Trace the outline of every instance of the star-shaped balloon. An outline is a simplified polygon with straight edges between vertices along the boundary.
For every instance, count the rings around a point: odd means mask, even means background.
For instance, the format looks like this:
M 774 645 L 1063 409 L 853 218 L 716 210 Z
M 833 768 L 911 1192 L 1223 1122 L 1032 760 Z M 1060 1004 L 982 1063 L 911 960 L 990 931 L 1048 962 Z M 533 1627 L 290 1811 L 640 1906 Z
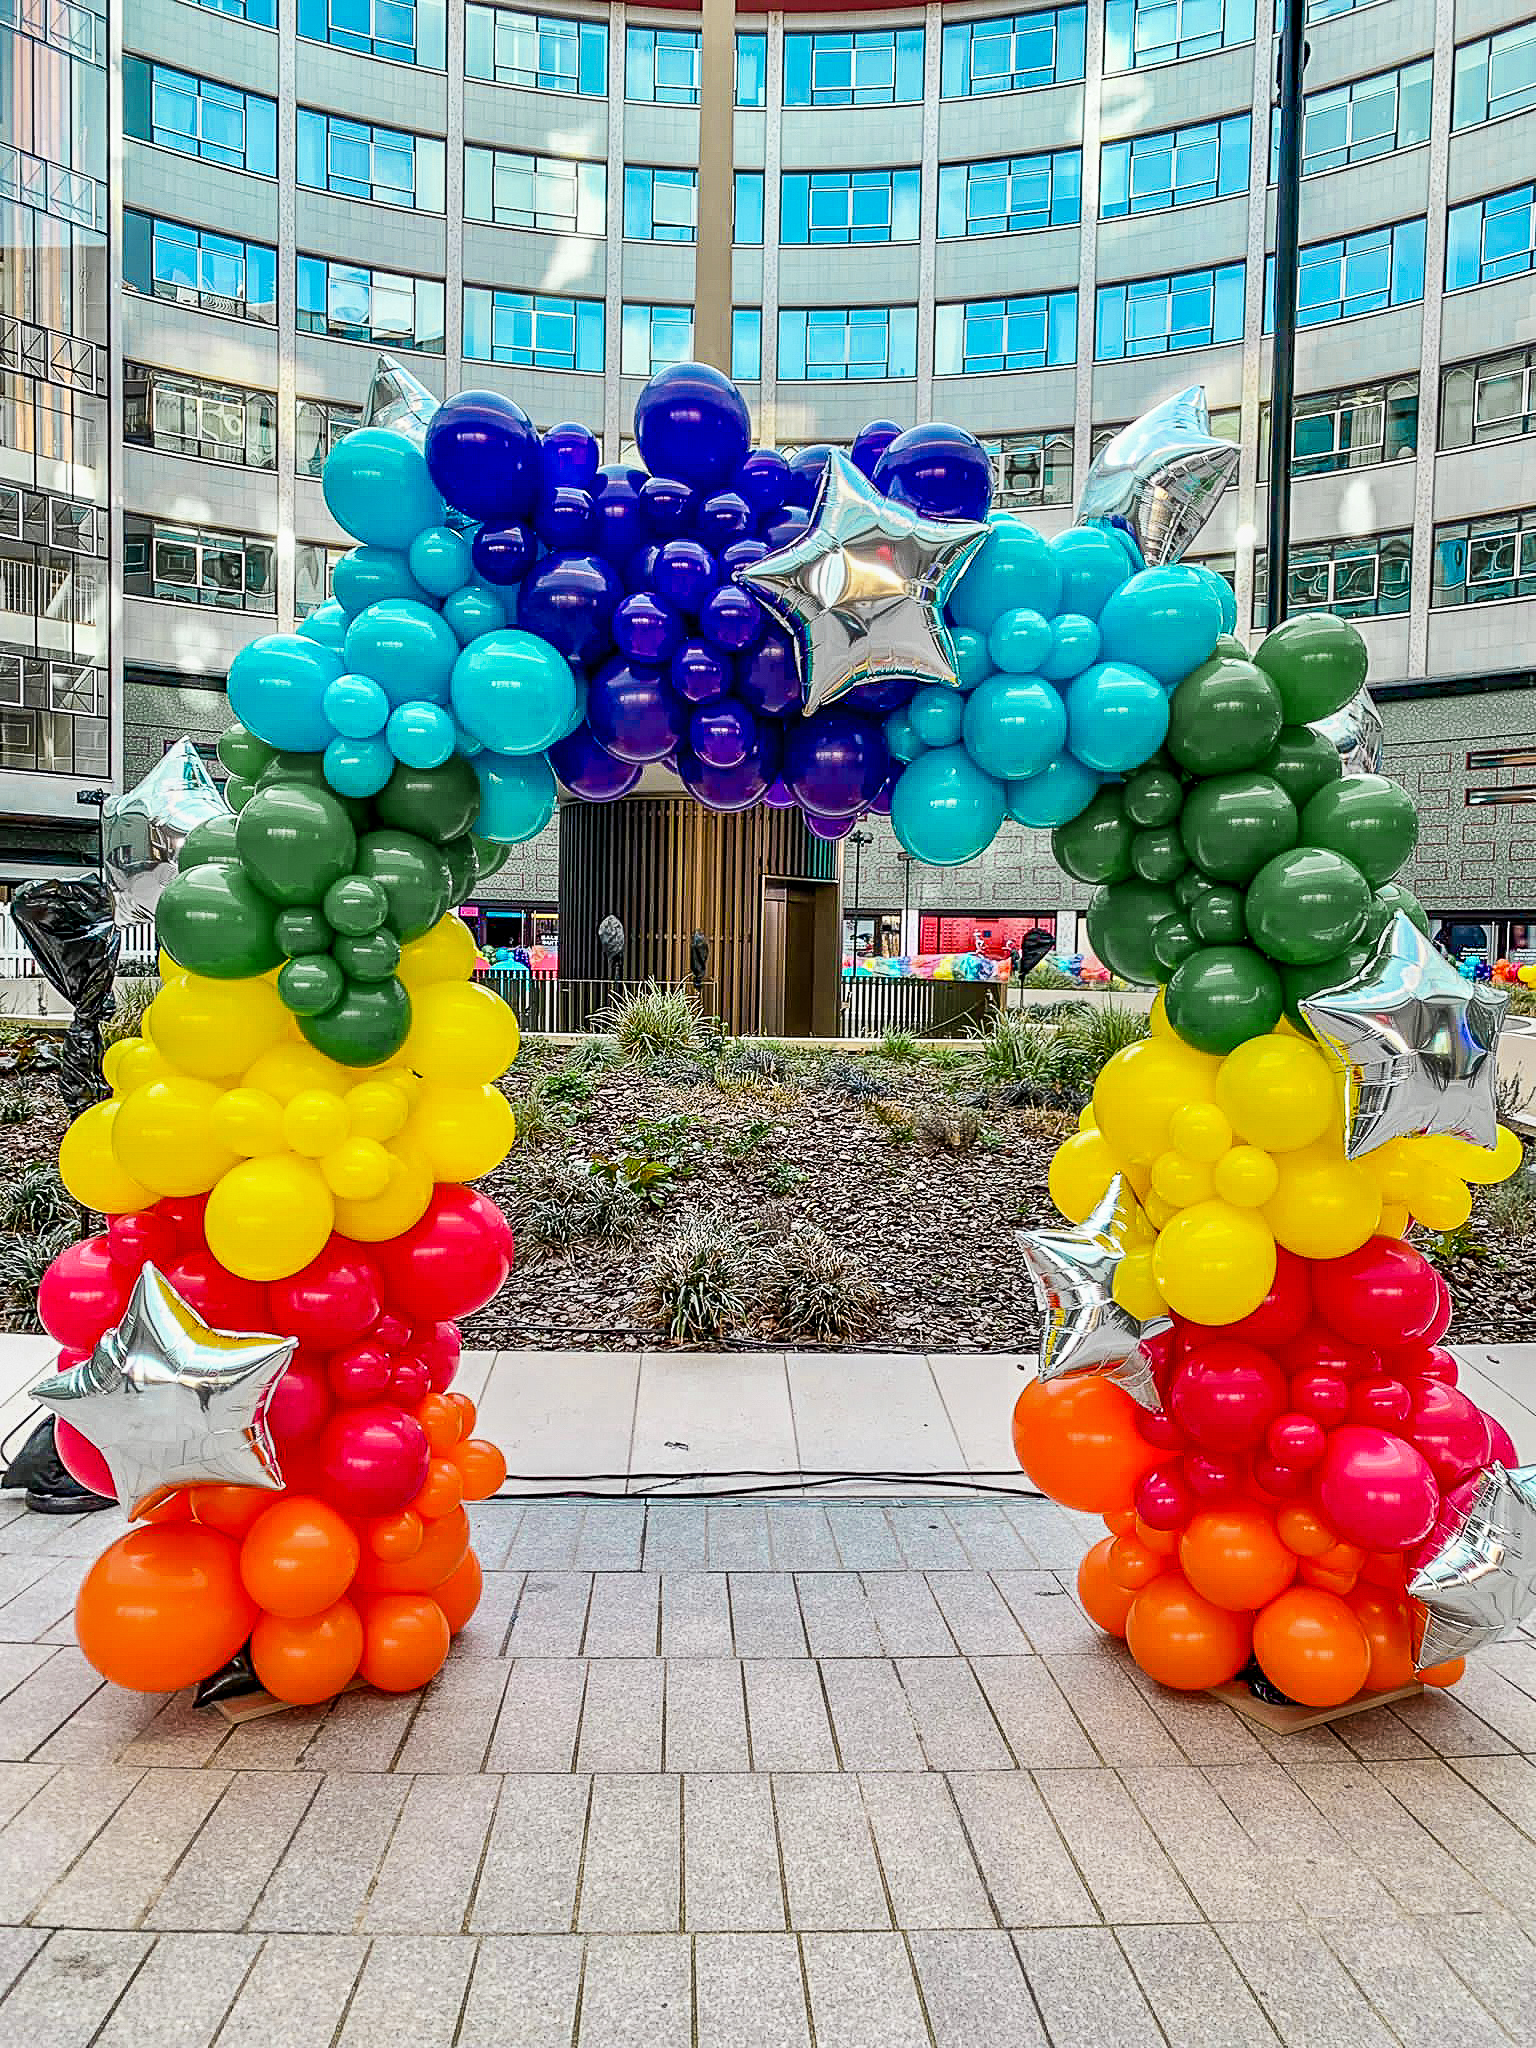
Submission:
M 362 412 L 361 425 L 391 430 L 410 440 L 419 450 L 423 447 L 428 426 L 442 403 L 415 374 L 388 353 L 381 353 L 377 360 Z
M 32 1396 L 78 1430 L 106 1459 L 117 1498 L 131 1517 L 157 1492 L 179 1485 L 218 1483 L 280 1489 L 284 1481 L 267 1420 L 268 1403 L 297 1346 L 294 1337 L 222 1332 L 208 1327 L 152 1264 L 145 1264 L 121 1321 L 101 1338 L 90 1357 L 66 1371 L 48 1373 L 30 1389 Z
M 1328 739 L 1338 750 L 1343 774 L 1377 773 L 1380 769 L 1384 742 L 1384 723 L 1368 689 L 1363 685 L 1338 712 L 1313 723 L 1312 729 Z
M 1093 1370 L 1117 1382 L 1142 1406 L 1156 1412 L 1162 1404 L 1155 1383 L 1149 1341 L 1172 1327 L 1166 1316 L 1142 1322 L 1119 1304 L 1112 1293 L 1115 1270 L 1127 1253 L 1140 1210 L 1125 1177 L 1116 1174 L 1098 1207 L 1079 1225 L 1070 1230 L 1020 1231 L 1015 1236 L 1044 1318 L 1037 1375 L 1042 1381 Z
M 1496 1045 L 1511 995 L 1506 987 L 1462 979 L 1405 913 L 1397 912 L 1370 963 L 1351 981 L 1303 1000 L 1301 1008 L 1317 1039 L 1342 1067 L 1345 1081 L 1345 1151 L 1354 1160 L 1395 1138 L 1434 1134 L 1455 1135 L 1492 1151 L 1498 1140 Z
M 1415 1655 L 1418 1668 L 1425 1669 L 1492 1643 L 1511 1633 L 1536 1610 L 1536 1466 L 1526 1465 L 1511 1470 L 1495 1462 L 1482 1470 L 1462 1520 L 1408 1580 L 1407 1593 L 1419 1605 L 1420 1639 Z
M 177 858 L 188 833 L 198 824 L 234 815 L 191 740 L 184 738 L 171 745 L 139 783 L 125 793 L 108 798 L 103 809 L 103 853 L 105 870 L 114 898 L 119 923 L 128 923 L 152 917 L 162 891 L 177 873 Z
M 1241 455 L 1237 445 L 1211 436 L 1204 388 L 1194 386 L 1161 403 L 1117 432 L 1093 461 L 1084 485 L 1077 513 L 1078 524 L 1110 524 L 1131 535 L 1148 568 L 1178 562 L 1205 523 L 1238 464 Z
M 953 644 L 940 612 L 965 567 L 990 532 L 983 522 L 930 519 L 881 494 L 844 454 L 831 453 L 809 527 L 785 547 L 736 572 L 737 580 L 759 597 L 785 622 L 795 640 L 802 682 L 803 712 L 807 717 L 864 684 L 901 676 L 919 684 L 958 685 Z

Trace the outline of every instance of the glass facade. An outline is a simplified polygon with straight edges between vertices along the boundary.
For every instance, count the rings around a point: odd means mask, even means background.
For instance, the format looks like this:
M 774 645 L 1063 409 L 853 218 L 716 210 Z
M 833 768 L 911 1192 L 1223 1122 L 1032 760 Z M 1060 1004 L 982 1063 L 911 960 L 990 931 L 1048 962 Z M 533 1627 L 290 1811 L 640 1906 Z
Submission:
M 784 47 L 784 105 L 788 107 L 885 105 L 918 101 L 922 98 L 924 37 L 921 28 L 895 30 L 832 31 L 786 35 Z
M 1536 106 L 1536 18 L 1458 47 L 1455 53 L 1452 123 L 1455 129 L 1464 129 Z
M 277 176 L 277 109 L 274 99 L 135 56 L 125 56 L 123 64 L 123 113 L 125 133 L 135 139 L 261 177 Z
M 269 538 L 249 536 L 132 513 L 124 513 L 124 596 L 269 614 L 275 612 L 275 542 Z
M 911 242 L 918 238 L 920 222 L 920 171 L 914 170 L 786 172 L 781 180 L 780 241 L 785 245 Z
M 1247 190 L 1252 119 L 1245 113 L 1221 119 L 1104 143 L 1101 161 L 1100 212 L 1104 219 L 1169 209 Z
M 602 97 L 607 91 L 608 32 L 605 23 L 523 12 L 503 6 L 472 4 L 466 7 L 465 76 L 534 91 Z
M 916 307 L 884 307 L 780 309 L 778 325 L 778 375 L 786 381 L 850 381 L 912 378 L 916 373 Z
M 444 209 L 446 144 L 440 139 L 370 124 L 302 107 L 297 110 L 297 183 L 302 186 L 380 204 L 439 213 Z
M 1018 233 L 1043 227 L 1077 224 L 1081 213 L 1081 153 L 1076 149 L 1033 156 L 1020 156 L 940 167 L 937 234 L 942 238 Z
M 1082 6 L 1067 6 L 944 26 L 941 61 L 941 93 L 947 99 L 987 96 L 1076 81 L 1084 76 L 1086 9 Z
M 130 361 L 124 365 L 124 441 L 169 453 L 250 469 L 270 470 L 276 467 L 276 393 L 245 388 Z
M 1304 328 L 1421 301 L 1424 295 L 1426 222 L 1421 218 L 1301 247 L 1299 259 L 1297 325 Z M 1266 264 L 1265 332 L 1273 330 L 1273 258 Z
M 679 106 L 697 106 L 699 97 L 700 37 L 698 30 L 627 27 L 625 34 L 625 98 L 632 101 Z M 766 36 L 740 33 L 736 36 L 735 103 L 738 107 L 761 107 L 765 104 Z
M 944 305 L 935 310 L 935 372 L 940 376 L 1037 369 L 1074 362 L 1076 349 L 1077 293 L 1066 292 Z
M 181 222 L 157 218 L 129 209 L 124 216 L 124 280 L 129 289 L 145 297 L 161 298 L 205 312 L 270 325 L 276 321 L 276 249 Z
M 1412 64 L 1305 95 L 1302 132 L 1302 175 L 1308 176 L 1366 160 L 1428 141 L 1432 85 L 1432 61 L 1426 58 Z
M 297 258 L 297 324 L 299 331 L 379 347 L 441 355 L 444 351 L 444 287 L 440 280 L 415 278 L 348 262 L 303 255 Z
M 1472 361 L 1446 366 L 1442 372 L 1440 446 L 1451 450 L 1536 433 L 1536 345 L 1527 345 Z
M 1417 375 L 1343 389 L 1297 395 L 1292 426 L 1292 473 L 1295 478 L 1329 474 L 1390 462 L 1415 455 L 1418 439 L 1419 392 Z M 1261 405 L 1259 442 L 1261 478 L 1268 476 L 1269 406 Z
M 1437 608 L 1500 602 L 1519 597 L 1536 596 L 1536 508 L 1491 514 L 1479 519 L 1436 525 L 1434 536 L 1434 580 L 1431 604 Z
M 446 42 L 445 9 L 450 0 L 297 0 L 299 36 L 358 54 L 440 70 L 444 67 Z
M 1101 361 L 1155 354 L 1237 340 L 1242 337 L 1245 266 L 1239 263 L 1097 288 L 1095 356 Z
M 1254 0 L 1105 0 L 1105 70 L 1115 72 L 1177 61 L 1253 40 L 1255 17 Z
M 466 285 L 464 296 L 464 354 L 471 360 L 601 373 L 604 365 L 604 313 L 603 302 Z
M 606 227 L 607 166 L 560 157 L 548 157 L 470 146 L 465 149 L 464 210 L 466 219 L 531 230 L 591 236 L 602 236 Z
M 1288 554 L 1287 607 L 1291 613 L 1323 609 L 1345 618 L 1369 618 L 1406 612 L 1410 602 L 1411 534 L 1400 532 L 1293 546 Z M 1267 560 L 1261 552 L 1255 562 L 1256 596 L 1267 600 Z
M 1527 183 L 1452 207 L 1448 214 L 1445 289 L 1454 291 L 1530 272 L 1536 263 L 1536 183 Z

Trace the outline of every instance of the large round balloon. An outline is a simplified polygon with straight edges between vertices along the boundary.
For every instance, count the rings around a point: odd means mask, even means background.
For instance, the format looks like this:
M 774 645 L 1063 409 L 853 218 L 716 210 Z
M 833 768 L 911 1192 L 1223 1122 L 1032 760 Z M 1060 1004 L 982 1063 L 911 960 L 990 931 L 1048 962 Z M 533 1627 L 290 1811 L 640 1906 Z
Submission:
M 425 440 L 425 462 L 444 498 L 474 518 L 496 525 L 521 518 L 532 506 L 539 487 L 541 471 L 539 437 L 528 415 L 512 400 L 497 392 L 470 390 L 449 397 L 432 418 Z
M 651 379 L 637 398 L 634 413 L 635 438 L 643 459 L 651 472 L 709 490 L 720 489 L 736 475 L 751 445 L 750 416 L 744 399 L 730 379 L 709 365 L 688 363 L 669 366 Z
M 966 430 L 940 422 L 930 422 L 907 429 L 892 439 L 874 464 L 872 480 L 879 491 L 929 517 L 947 520 L 978 520 L 985 517 L 991 500 L 992 476 L 991 462 L 981 443 Z

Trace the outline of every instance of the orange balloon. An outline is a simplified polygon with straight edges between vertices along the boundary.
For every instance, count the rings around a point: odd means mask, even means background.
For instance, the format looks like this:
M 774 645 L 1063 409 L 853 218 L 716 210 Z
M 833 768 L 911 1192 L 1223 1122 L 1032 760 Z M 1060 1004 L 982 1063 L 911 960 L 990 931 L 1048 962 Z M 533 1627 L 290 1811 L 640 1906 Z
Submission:
M 1135 1519 L 1134 1532 L 1138 1540 L 1147 1548 L 1163 1556 L 1171 1556 L 1178 1547 L 1179 1531 L 1155 1529 L 1138 1515 Z
M 441 1397 L 455 1406 L 461 1418 L 459 1434 L 461 1440 L 470 1436 L 476 1426 L 477 1412 L 475 1403 L 467 1394 L 450 1390 Z
M 1293 1503 L 1280 1508 L 1276 1518 L 1276 1529 L 1283 1543 L 1297 1555 L 1305 1557 L 1320 1556 L 1334 1545 L 1337 1539 L 1334 1530 L 1311 1508 L 1299 1503 Z
M 1359 1576 L 1371 1585 L 1401 1592 L 1407 1581 L 1402 1552 L 1368 1554 Z
M 1025 1385 L 1013 1414 L 1013 1444 L 1018 1461 L 1037 1487 L 1056 1501 L 1078 1511 L 1102 1514 L 1130 1506 L 1138 1480 L 1164 1455 L 1143 1439 L 1136 1420 L 1142 1411 L 1120 1387 L 1101 1375 L 1085 1373 L 1049 1381 L 1034 1380 Z
M 414 1556 L 421 1547 L 425 1532 L 425 1525 L 420 1517 L 408 1508 L 395 1514 L 372 1518 L 366 1525 L 368 1547 L 372 1556 L 389 1561 L 397 1561 Z
M 1135 1600 L 1128 1618 L 1126 1641 L 1138 1664 L 1155 1680 L 1174 1689 L 1200 1691 L 1232 1679 L 1250 1658 L 1250 1617 L 1220 1607 L 1202 1597 L 1179 1574 L 1170 1572 L 1153 1581 Z
M 263 1613 L 251 1633 L 250 1650 L 253 1667 L 264 1688 L 274 1697 L 296 1705 L 322 1702 L 340 1693 L 356 1674 L 363 1650 L 363 1627 L 357 1608 L 345 1597 L 318 1613 L 297 1619 Z
M 418 1494 L 408 1504 L 409 1509 L 425 1520 L 437 1519 L 461 1504 L 463 1496 L 463 1479 L 458 1466 L 448 1458 L 433 1456 L 429 1463 L 428 1474 Z
M 242 1539 L 256 1519 L 274 1504 L 275 1496 L 271 1490 L 257 1487 L 206 1483 L 189 1489 L 190 1510 L 194 1518 L 203 1525 L 215 1528 L 237 1540 Z
M 139 1507 L 135 1521 L 153 1524 L 162 1524 L 186 1521 L 191 1519 L 190 1490 L 183 1487 L 164 1488 Z
M 1363 1689 L 1373 1692 L 1391 1691 L 1411 1684 L 1415 1676 L 1409 1610 L 1405 1599 L 1365 1588 L 1353 1593 L 1347 1602 L 1366 1637 L 1371 1662 Z
M 1296 1556 L 1279 1537 L 1272 1514 L 1254 1506 L 1237 1505 L 1200 1510 L 1192 1517 L 1179 1542 L 1179 1562 L 1194 1591 L 1220 1608 L 1238 1611 L 1254 1611 L 1282 1592 L 1296 1574 Z
M 121 1687 L 149 1692 L 176 1691 L 210 1674 L 231 1659 L 249 1634 L 258 1612 L 241 1582 L 236 1545 L 219 1532 L 188 1521 L 135 1526 L 109 1546 L 90 1569 L 76 1598 L 76 1629 L 81 1650 L 100 1675 Z
M 1118 1536 L 1130 1533 L 1134 1528 L 1137 1518 L 1134 1508 L 1113 1509 L 1102 1516 L 1106 1528 L 1112 1536 Z
M 1367 1554 L 1364 1549 L 1356 1545 L 1341 1541 L 1335 1543 L 1315 1560 L 1319 1566 L 1330 1571 L 1358 1576 L 1365 1562 Z
M 446 1455 L 461 1438 L 461 1422 L 457 1411 L 444 1395 L 433 1392 L 425 1396 L 415 1410 L 415 1416 L 427 1436 L 431 1450 L 436 1455 Z
M 1124 1639 L 1126 1620 L 1135 1596 L 1115 1582 L 1108 1574 L 1107 1559 L 1114 1539 L 1106 1536 L 1088 1550 L 1079 1564 L 1077 1586 L 1080 1601 L 1089 1618 L 1106 1633 Z
M 471 1532 L 467 1513 L 459 1506 L 443 1516 L 425 1524 L 423 1541 L 413 1555 L 397 1560 L 366 1558 L 359 1571 L 359 1584 L 369 1592 L 423 1593 L 431 1591 L 460 1564 L 469 1547 Z
M 1304 1584 L 1342 1597 L 1354 1591 L 1359 1575 L 1351 1570 L 1335 1570 L 1319 1560 L 1305 1559 L 1300 1562 L 1298 1576 Z
M 1439 1688 L 1455 1685 L 1465 1673 L 1466 1658 L 1455 1658 L 1419 1671 L 1418 1676 L 1423 1684 Z
M 313 1616 L 338 1601 L 353 1581 L 362 1553 L 357 1531 L 336 1510 L 314 1496 L 288 1494 L 262 1514 L 247 1533 L 240 1552 L 240 1571 L 248 1592 L 263 1610 L 289 1618 Z
M 497 1445 L 486 1439 L 469 1439 L 458 1444 L 450 1455 L 460 1472 L 464 1499 L 475 1501 L 490 1498 L 501 1488 L 507 1476 L 506 1458 Z
M 1333 1592 L 1294 1585 L 1260 1612 L 1254 1622 L 1253 1649 L 1262 1669 L 1275 1686 L 1301 1704 L 1319 1707 L 1338 1705 L 1355 1697 L 1363 1688 L 1370 1669 L 1371 1653 L 1364 1630 L 1346 1602 Z
M 460 1632 L 475 1612 L 481 1598 L 483 1579 L 479 1562 L 473 1551 L 468 1551 L 459 1565 L 431 1591 L 442 1611 L 452 1634 Z
M 441 1667 L 448 1654 L 451 1633 L 444 1612 L 430 1595 L 387 1592 L 367 1601 L 361 1612 L 364 1640 L 359 1670 L 364 1680 L 385 1692 L 406 1692 L 423 1686 Z
M 1163 1568 L 1163 1559 L 1128 1534 L 1113 1538 L 1107 1564 L 1108 1575 L 1119 1586 L 1132 1593 L 1142 1590 Z

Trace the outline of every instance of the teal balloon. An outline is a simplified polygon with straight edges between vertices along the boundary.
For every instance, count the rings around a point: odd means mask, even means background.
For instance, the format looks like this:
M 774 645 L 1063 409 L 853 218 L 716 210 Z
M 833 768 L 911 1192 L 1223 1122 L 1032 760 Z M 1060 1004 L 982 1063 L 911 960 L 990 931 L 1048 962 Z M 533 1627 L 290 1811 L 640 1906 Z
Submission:
M 510 622 L 508 610 L 499 597 L 488 590 L 477 586 L 469 586 L 456 591 L 442 602 L 442 615 L 462 647 L 484 634 L 500 630 Z
M 989 518 L 990 535 L 968 564 L 946 605 L 951 622 L 986 633 L 1003 613 L 1023 607 L 1050 618 L 1060 607 L 1062 577 L 1060 566 L 1045 538 L 1009 513 L 996 513 Z
M 956 628 L 951 635 L 955 671 L 962 689 L 969 690 L 985 679 L 992 671 L 994 665 L 985 634 L 970 628 Z
M 1126 774 L 1143 764 L 1161 745 L 1168 729 L 1169 707 L 1166 692 L 1148 672 L 1125 663 L 1103 661 L 1084 671 L 1066 689 L 1066 707 L 1070 750 L 1091 767 L 1105 774 Z
M 1194 861 L 1211 879 L 1244 884 L 1270 859 L 1298 842 L 1299 822 L 1294 804 L 1274 779 L 1257 772 L 1212 776 L 1190 787 L 1180 817 L 1180 828 L 1186 849 Z
M 405 437 L 383 429 L 364 427 L 353 432 L 331 450 L 322 471 L 322 491 L 331 514 L 348 533 L 369 545 L 405 551 L 423 528 L 442 525 L 446 517 L 446 506 L 429 473 L 424 455 Z
M 363 799 L 374 795 L 386 785 L 395 767 L 395 757 L 382 736 L 358 739 L 338 737 L 326 744 L 323 757 L 325 779 L 338 794 L 353 799 Z
M 265 635 L 249 643 L 236 654 L 228 670 L 226 687 L 231 710 L 243 726 L 274 749 L 317 752 L 326 746 L 332 732 L 323 707 L 324 692 L 343 672 L 343 659 L 332 649 L 294 635 Z
M 369 676 L 381 686 L 393 707 L 407 701 L 424 699 L 446 704 L 454 666 L 461 654 L 457 638 L 434 608 L 405 599 L 389 599 L 369 607 L 354 619 L 347 633 L 345 656 L 348 671 Z
M 333 594 L 349 620 L 374 603 L 399 598 L 420 602 L 426 601 L 428 594 L 411 574 L 407 554 L 398 551 L 364 546 L 352 549 L 338 559 L 332 573 Z
M 1307 803 L 1302 813 L 1302 835 L 1307 840 L 1341 854 L 1358 868 L 1374 887 L 1391 880 L 1411 856 L 1417 839 L 1418 823 L 1415 805 L 1405 790 L 1382 775 L 1347 775 L 1324 785 Z
M 1250 940 L 1273 959 L 1285 965 L 1309 965 L 1334 956 L 1361 937 L 1371 901 L 1371 888 L 1362 873 L 1342 856 L 1323 847 L 1303 844 L 1274 857 L 1258 872 L 1248 886 L 1244 911 Z
M 1122 978 L 1143 985 L 1157 984 L 1163 977 L 1163 970 L 1153 945 L 1154 933 L 1163 921 L 1176 913 L 1177 905 L 1169 889 L 1134 878 L 1100 889 L 1091 902 L 1086 920 L 1090 943 L 1101 961 Z
M 383 981 L 346 981 L 339 1000 L 319 1016 L 300 1016 L 299 1029 L 306 1040 L 325 1056 L 347 1066 L 371 1066 L 389 1059 L 402 1048 L 410 1028 L 411 1007 L 407 992 L 397 977 Z
M 333 795 L 303 784 L 278 784 L 258 790 L 238 816 L 235 847 L 246 870 L 266 896 L 281 906 L 318 903 L 330 886 L 352 870 L 358 840 L 347 810 Z
M 1210 656 L 1221 629 L 1221 606 L 1203 577 L 1191 566 L 1172 564 L 1148 569 L 1130 578 L 1106 601 L 1099 619 L 1104 658 L 1134 663 L 1165 685 L 1172 685 Z
M 1038 612 L 1025 608 L 1018 608 L 1002 614 L 993 624 L 988 634 L 988 646 L 995 668 L 1008 673 L 1027 676 L 1036 674 L 1053 647 L 1050 622 Z
M 180 966 L 215 979 L 245 978 L 266 973 L 283 959 L 275 937 L 276 909 L 240 864 L 220 862 L 204 864 L 174 875 L 162 892 L 156 907 L 157 941 Z
M 1067 711 L 1058 692 L 1034 676 L 1000 674 L 979 685 L 964 701 L 962 729 L 965 746 L 975 762 L 989 774 L 1006 781 L 1024 779 L 1040 773 L 1063 749 L 1067 734 Z
M 910 761 L 923 751 L 926 743 L 917 732 L 910 718 L 908 707 L 900 707 L 890 713 L 884 722 L 884 732 L 888 748 L 893 759 L 899 762 Z
M 1061 578 L 1056 605 L 1036 608 L 1075 614 L 1097 621 L 1107 599 L 1127 580 L 1131 570 L 1124 550 L 1103 528 L 1075 527 L 1056 535 L 1049 544 Z
M 413 702 L 400 705 L 390 715 L 385 733 L 385 739 L 396 760 L 410 767 L 424 770 L 434 768 L 447 761 L 454 751 L 455 729 L 451 715 L 442 705 Z
M 892 791 L 890 821 L 901 846 L 916 859 L 933 866 L 955 865 L 974 858 L 992 842 L 1006 815 L 1003 782 L 981 771 L 963 746 L 951 745 L 931 749 L 905 766 Z
M 326 716 L 338 735 L 356 739 L 370 738 L 383 731 L 390 715 L 390 701 L 379 684 L 365 675 L 344 674 L 328 686 L 324 694 L 323 707 Z
M 299 636 L 328 647 L 339 653 L 344 643 L 347 621 L 347 615 L 336 601 L 330 600 L 310 612 L 300 623 L 297 629 Z
M 1208 582 L 1217 600 L 1221 614 L 1220 633 L 1226 637 L 1234 634 L 1238 616 L 1236 598 L 1232 587 L 1220 573 L 1203 564 L 1190 564 L 1195 573 Z
M 442 600 L 468 583 L 474 573 L 470 545 L 461 534 L 446 526 L 424 528 L 411 543 L 407 557 L 410 571 L 419 585 L 432 596 Z
M 1204 947 L 1184 958 L 1167 985 L 1165 1001 L 1168 1020 L 1179 1036 L 1200 1051 L 1222 1058 L 1247 1040 L 1273 1031 L 1284 1010 L 1284 989 L 1279 971 L 1260 953 L 1247 946 Z
M 513 627 L 483 636 L 460 653 L 452 671 L 451 696 L 455 719 L 497 754 L 519 756 L 540 753 L 565 734 L 576 698 L 576 681 L 564 656 L 544 639 Z
M 480 805 L 475 829 L 481 837 L 506 845 L 518 844 L 537 835 L 553 816 L 556 800 L 556 781 L 545 754 L 506 754 L 486 749 L 475 756 L 472 764 L 480 785 Z
M 966 696 L 954 688 L 938 685 L 928 685 L 917 690 L 905 708 L 911 727 L 925 747 L 942 747 L 952 745 L 960 739 L 967 700 Z
M 1100 630 L 1094 620 L 1075 613 L 1063 613 L 1051 621 L 1051 648 L 1039 665 L 1038 672 L 1049 681 L 1058 682 L 1068 681 L 1099 660 L 1102 646 Z
M 1029 778 L 1009 781 L 1005 786 L 1007 815 L 1019 824 L 1034 828 L 1054 828 L 1072 820 L 1091 802 L 1101 783 L 1096 773 L 1069 753 L 1061 752 L 1038 773 Z

